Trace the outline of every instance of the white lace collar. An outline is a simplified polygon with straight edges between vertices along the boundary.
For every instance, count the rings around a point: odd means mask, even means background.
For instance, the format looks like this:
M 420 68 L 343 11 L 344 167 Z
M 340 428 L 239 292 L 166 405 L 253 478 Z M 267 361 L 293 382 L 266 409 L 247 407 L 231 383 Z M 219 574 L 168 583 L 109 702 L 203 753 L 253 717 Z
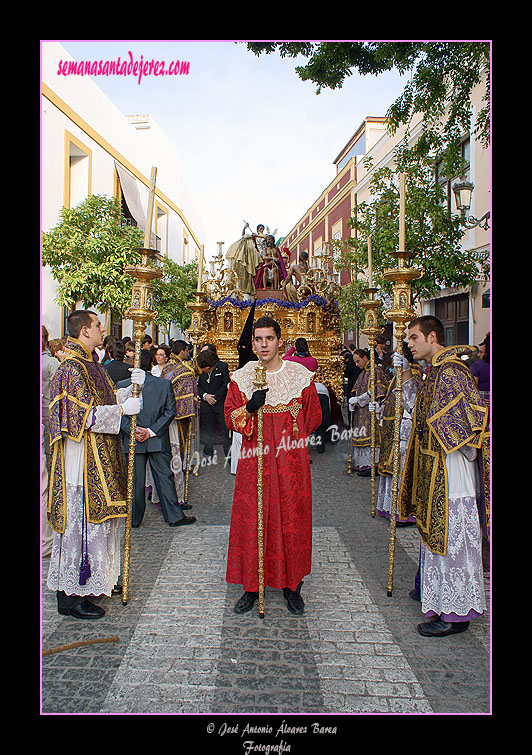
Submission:
M 268 388 L 266 395 L 266 404 L 273 406 L 281 404 L 286 404 L 293 399 L 300 398 L 303 390 L 310 385 L 314 378 L 314 374 L 301 364 L 284 360 L 282 366 L 274 372 L 266 373 Z M 251 361 L 233 373 L 232 379 L 248 400 L 256 389 L 253 383 L 255 376 L 255 367 L 258 362 Z

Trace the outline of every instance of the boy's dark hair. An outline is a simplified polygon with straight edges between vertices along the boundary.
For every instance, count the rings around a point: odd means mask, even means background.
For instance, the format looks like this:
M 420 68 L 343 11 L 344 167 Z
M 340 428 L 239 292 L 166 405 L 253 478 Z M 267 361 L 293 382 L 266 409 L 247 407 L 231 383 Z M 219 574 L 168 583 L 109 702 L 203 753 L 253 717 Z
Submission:
M 153 355 L 151 351 L 147 349 L 141 349 L 140 354 L 140 368 L 146 372 L 151 372 L 153 365 Z
M 176 340 L 172 345 L 172 353 L 174 354 L 178 354 L 183 351 L 188 350 L 188 343 L 183 340 Z
M 219 360 L 215 352 L 209 349 L 205 349 L 198 354 L 197 359 L 197 366 L 201 369 L 207 367 L 211 367 L 217 364 Z
M 125 354 L 125 346 L 121 340 L 116 340 L 111 342 L 108 348 L 109 353 L 113 360 L 123 361 Z
M 257 319 L 253 324 L 253 336 L 257 328 L 273 328 L 276 335 L 279 340 L 281 337 L 281 329 L 279 323 L 271 317 L 267 315 L 264 315 Z
M 76 310 L 70 314 L 67 320 L 67 331 L 69 336 L 73 338 L 79 339 L 79 337 L 82 327 L 91 327 L 92 323 L 92 317 L 98 315 L 94 312 L 89 310 Z
M 437 343 L 441 346 L 445 346 L 445 335 L 443 325 L 439 319 L 432 315 L 423 315 L 411 321 L 407 327 L 411 328 L 414 326 L 418 326 L 426 339 L 430 333 L 435 331 Z
M 306 339 L 302 337 L 298 337 L 295 342 L 295 346 L 296 352 L 301 353 L 308 353 L 309 351 L 308 343 Z

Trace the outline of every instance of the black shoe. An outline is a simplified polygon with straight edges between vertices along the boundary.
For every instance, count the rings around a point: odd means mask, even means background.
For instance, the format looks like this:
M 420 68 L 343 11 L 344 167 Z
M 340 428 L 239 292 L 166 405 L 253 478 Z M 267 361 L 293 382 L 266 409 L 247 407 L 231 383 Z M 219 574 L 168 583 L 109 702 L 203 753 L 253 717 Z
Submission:
M 357 475 L 361 477 L 371 477 L 371 470 L 363 470 L 357 472 Z
M 111 595 L 121 595 L 123 591 L 122 585 L 116 584 L 112 589 L 111 591 Z
M 189 504 L 184 502 L 179 504 L 182 510 L 189 510 L 193 507 Z
M 446 622 L 438 617 L 435 621 L 419 624 L 417 627 L 419 633 L 424 636 L 431 637 L 443 637 L 453 634 L 465 632 L 469 626 L 470 621 L 462 622 Z
M 241 597 L 236 603 L 234 607 L 234 612 L 240 614 L 250 611 L 252 609 L 255 602 L 259 596 L 259 592 L 245 592 Z
M 415 589 L 411 589 L 409 592 L 409 596 L 414 600 L 419 601 L 421 600 L 419 593 L 416 592 Z
M 193 517 L 188 517 L 184 516 L 183 519 L 173 522 L 169 522 L 169 526 L 171 527 L 175 527 L 187 525 L 196 522 L 196 517 L 192 516 Z
M 287 601 L 288 610 L 295 614 L 299 615 L 303 614 L 304 610 L 304 601 L 300 595 L 300 591 L 303 584 L 302 580 L 297 587 L 295 591 L 291 591 L 288 587 L 283 588 L 283 593 L 284 597 Z
M 87 600 L 84 600 L 69 609 L 59 609 L 59 613 L 81 619 L 99 619 L 105 615 L 105 610 L 101 607 Z

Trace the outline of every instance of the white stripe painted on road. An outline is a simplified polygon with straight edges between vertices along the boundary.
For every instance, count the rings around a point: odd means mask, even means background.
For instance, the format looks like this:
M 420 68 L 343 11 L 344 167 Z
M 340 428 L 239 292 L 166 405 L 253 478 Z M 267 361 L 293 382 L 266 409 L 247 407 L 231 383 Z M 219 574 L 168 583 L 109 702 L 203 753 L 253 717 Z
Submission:
M 433 712 L 421 686 L 366 587 L 346 547 L 336 529 L 331 527 L 313 527 L 313 573 L 305 580 L 304 595 L 307 624 L 321 681 L 321 690 L 327 710 L 340 713 L 374 712 L 409 713 Z

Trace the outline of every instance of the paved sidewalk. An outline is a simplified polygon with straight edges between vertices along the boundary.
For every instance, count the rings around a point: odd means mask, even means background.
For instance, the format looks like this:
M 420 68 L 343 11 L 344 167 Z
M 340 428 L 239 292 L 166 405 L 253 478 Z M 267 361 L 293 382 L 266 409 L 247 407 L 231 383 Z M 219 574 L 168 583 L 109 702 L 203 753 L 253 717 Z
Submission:
M 117 641 L 88 645 L 42 657 L 42 713 L 268 714 L 490 713 L 490 611 L 462 634 L 440 639 L 422 638 L 415 628 L 422 619 L 419 604 L 409 597 L 417 566 L 419 543 L 416 527 L 397 528 L 393 596 L 386 596 L 389 522 L 370 514 L 371 480 L 345 474 L 346 443 L 341 441 L 321 455 L 311 450 L 313 486 L 313 568 L 304 583 L 305 614 L 297 617 L 288 612 L 281 591 L 266 588 L 266 617 L 261 621 L 256 610 L 238 617 L 232 609 L 243 589 L 225 582 L 225 568 L 234 477 L 223 464 L 202 468 L 199 476 L 190 478 L 190 502 L 198 523 L 174 530 L 165 525 L 159 508 L 149 504 L 142 527 L 133 531 L 129 603 L 123 607 L 120 597 L 98 599 L 107 612 L 105 618 L 90 623 L 58 615 L 54 595 L 45 585 L 48 560 L 43 561 L 42 622 L 43 650 L 78 641 L 116 637 Z M 487 599 L 489 604 L 489 576 L 486 572 Z

